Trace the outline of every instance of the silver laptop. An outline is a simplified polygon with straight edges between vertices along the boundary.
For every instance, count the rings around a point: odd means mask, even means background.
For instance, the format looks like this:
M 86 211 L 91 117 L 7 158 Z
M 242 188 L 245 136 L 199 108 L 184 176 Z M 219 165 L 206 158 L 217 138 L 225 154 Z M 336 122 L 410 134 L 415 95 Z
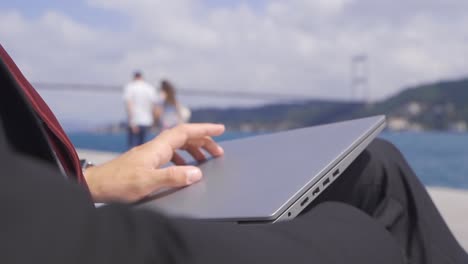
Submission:
M 330 186 L 382 130 L 386 124 L 384 115 L 311 127 L 223 142 L 221 144 L 225 151 L 225 156 L 209 160 L 199 166 L 204 174 L 203 180 L 191 186 L 179 189 L 173 189 L 160 192 L 139 204 L 138 207 L 161 211 L 169 215 L 209 220 L 243 222 L 275 222 L 294 218 L 325 189 Z

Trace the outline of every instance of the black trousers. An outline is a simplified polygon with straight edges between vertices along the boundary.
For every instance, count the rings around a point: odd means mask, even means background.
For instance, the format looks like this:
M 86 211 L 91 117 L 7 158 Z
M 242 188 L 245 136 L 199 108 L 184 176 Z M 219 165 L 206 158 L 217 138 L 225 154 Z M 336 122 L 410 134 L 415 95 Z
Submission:
M 355 160 L 339 179 L 335 182 L 297 218 L 289 222 L 270 225 L 234 226 L 228 224 L 198 223 L 191 221 L 180 222 L 175 225 L 184 232 L 184 247 L 194 258 L 199 257 L 199 263 L 214 261 L 226 263 L 279 263 L 283 262 L 300 263 L 468 263 L 468 256 L 455 239 L 423 186 L 398 150 L 391 144 L 383 140 L 377 139 Z
M 369 146 L 347 170 L 343 176 L 319 197 L 315 204 L 319 204 L 328 201 L 335 201 L 344 203 L 359 209 L 374 219 L 392 235 L 407 259 L 411 263 L 468 263 L 468 257 L 465 251 L 457 242 L 422 184 L 397 148 L 387 141 L 377 139 Z
M 242 225 L 181 219 L 171 219 L 157 213 L 133 209 L 125 205 L 110 205 L 96 210 L 87 194 L 78 186 L 64 180 L 56 169 L 21 154 L 0 151 L 2 170 L 0 184 L 0 263 L 283 263 L 468 263 L 468 257 L 453 237 L 424 188 L 397 149 L 385 141 L 376 140 L 357 159 L 336 182 L 297 218 L 284 223 Z

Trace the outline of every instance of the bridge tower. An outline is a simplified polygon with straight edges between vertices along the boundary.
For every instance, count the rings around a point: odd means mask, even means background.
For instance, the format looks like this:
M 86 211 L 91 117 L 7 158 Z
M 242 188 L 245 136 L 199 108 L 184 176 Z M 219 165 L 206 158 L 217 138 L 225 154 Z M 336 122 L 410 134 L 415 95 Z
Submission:
M 369 72 L 368 57 L 366 54 L 359 54 L 351 57 L 351 100 L 362 101 L 368 103 L 370 100 Z

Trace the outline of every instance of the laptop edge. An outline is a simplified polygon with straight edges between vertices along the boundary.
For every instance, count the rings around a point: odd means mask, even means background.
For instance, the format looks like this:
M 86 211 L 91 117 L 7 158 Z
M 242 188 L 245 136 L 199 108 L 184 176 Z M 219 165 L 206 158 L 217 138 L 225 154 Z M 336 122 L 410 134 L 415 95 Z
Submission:
M 337 158 L 331 166 L 331 169 L 325 170 L 326 171 L 323 175 L 318 177 L 319 179 L 298 198 L 290 206 L 284 205 L 282 206 L 277 214 L 273 215 L 273 219 L 268 221 L 273 223 L 295 218 L 305 208 L 329 186 L 337 179 L 339 178 L 346 169 L 367 147 L 384 128 L 386 124 L 384 115 L 377 125 L 366 134 L 365 134 L 355 142 L 348 152 L 344 153 L 341 157 Z M 277 217 L 274 217 L 279 214 L 281 214 Z M 238 222 L 242 224 L 242 221 Z

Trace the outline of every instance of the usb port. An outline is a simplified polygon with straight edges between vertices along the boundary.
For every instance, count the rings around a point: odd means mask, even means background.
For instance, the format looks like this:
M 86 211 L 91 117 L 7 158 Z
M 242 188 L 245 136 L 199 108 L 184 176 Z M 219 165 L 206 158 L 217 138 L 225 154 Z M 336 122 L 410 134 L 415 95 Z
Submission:
M 309 201 L 309 197 L 307 197 L 301 202 L 301 206 L 303 206 Z
M 312 193 L 313 196 L 317 195 L 320 191 L 320 189 L 318 186 Z
M 324 187 L 328 185 L 330 183 L 330 179 L 328 178 L 323 181 L 323 185 Z
M 336 177 L 339 173 L 340 175 L 340 170 L 338 169 L 333 172 L 333 177 Z

